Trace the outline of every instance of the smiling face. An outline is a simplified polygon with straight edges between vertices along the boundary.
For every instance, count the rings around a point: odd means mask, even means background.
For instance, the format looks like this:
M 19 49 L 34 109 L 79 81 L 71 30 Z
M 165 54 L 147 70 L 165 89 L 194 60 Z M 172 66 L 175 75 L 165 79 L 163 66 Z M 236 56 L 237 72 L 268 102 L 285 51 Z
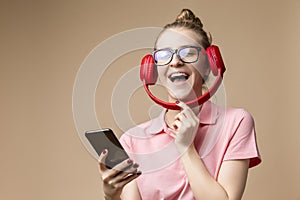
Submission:
M 172 59 L 169 64 L 162 66 L 157 66 L 158 71 L 159 79 L 162 85 L 167 89 L 169 96 L 169 101 L 173 102 L 177 100 L 188 101 L 194 99 L 198 97 L 202 94 L 202 89 L 203 77 L 208 75 L 210 71 L 208 65 L 205 51 L 202 46 L 202 50 L 200 50 L 198 60 L 193 63 L 186 63 L 179 59 L 179 57 L 174 53 Z M 169 48 L 173 50 L 187 46 L 192 46 L 201 47 L 201 40 L 200 36 L 193 31 L 185 28 L 173 28 L 164 30 L 159 37 L 156 43 L 156 50 Z

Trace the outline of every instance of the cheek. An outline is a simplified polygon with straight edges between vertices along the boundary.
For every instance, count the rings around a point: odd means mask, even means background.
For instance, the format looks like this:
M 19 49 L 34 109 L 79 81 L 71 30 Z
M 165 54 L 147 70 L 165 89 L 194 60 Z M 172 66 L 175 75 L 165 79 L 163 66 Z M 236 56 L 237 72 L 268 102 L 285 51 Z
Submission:
M 167 78 L 167 67 L 160 67 L 162 66 L 158 67 L 157 72 L 158 70 L 158 75 L 159 81 L 160 79 L 163 83 Z
M 210 71 L 210 68 L 207 60 L 203 58 L 202 58 L 200 59 L 199 59 L 197 63 L 194 66 L 194 72 L 198 74 L 201 77 L 209 76 L 208 75 Z
M 200 65 L 195 65 L 197 66 L 193 66 L 192 70 L 195 78 L 196 80 L 197 81 L 199 80 L 197 79 L 202 79 L 202 78 L 204 75 L 204 68 L 199 66 Z

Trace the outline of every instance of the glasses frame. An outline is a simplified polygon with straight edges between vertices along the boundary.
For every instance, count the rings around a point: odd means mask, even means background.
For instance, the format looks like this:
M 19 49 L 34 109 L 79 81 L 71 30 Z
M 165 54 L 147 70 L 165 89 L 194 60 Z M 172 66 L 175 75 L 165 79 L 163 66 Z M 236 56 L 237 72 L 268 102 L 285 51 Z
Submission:
M 204 49 L 203 47 L 197 46 L 187 45 L 176 49 L 167 48 L 161 49 L 156 50 L 151 53 L 154 59 L 154 61 L 157 66 L 164 66 L 169 64 L 173 59 L 174 54 L 176 54 L 180 61 L 184 63 L 194 63 L 198 61 L 199 57 L 199 55 L 200 51 Z M 197 58 L 196 60 L 192 62 L 188 62 L 181 59 L 180 55 L 177 53 L 181 50 L 186 48 L 195 48 L 197 51 Z M 171 58 L 167 63 L 163 64 L 157 64 L 156 60 L 155 59 L 155 54 L 158 52 L 163 50 L 167 50 L 171 52 L 172 54 L 170 58 Z

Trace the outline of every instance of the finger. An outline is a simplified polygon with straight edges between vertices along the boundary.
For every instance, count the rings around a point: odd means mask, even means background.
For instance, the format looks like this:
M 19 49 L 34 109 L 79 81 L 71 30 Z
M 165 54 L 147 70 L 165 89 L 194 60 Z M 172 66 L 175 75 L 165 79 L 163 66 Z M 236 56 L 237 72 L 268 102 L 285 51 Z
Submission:
M 177 101 L 179 102 L 175 104 L 182 108 L 182 110 L 186 109 L 190 109 L 190 107 L 188 105 L 181 101 Z
M 178 120 L 175 120 L 172 124 L 173 129 L 176 131 L 176 134 L 177 132 L 182 126 L 182 122 Z
M 190 107 L 186 104 L 183 102 L 178 101 L 180 102 L 177 104 L 177 105 L 182 108 L 182 112 L 187 113 L 185 112 L 193 113 L 194 115 L 194 113 L 191 107 Z
M 191 116 L 191 114 L 190 113 L 186 111 L 187 112 L 182 112 L 178 114 L 175 116 L 175 120 L 177 120 L 181 122 L 182 124 L 182 126 L 188 126 L 192 124 L 193 124 L 197 123 L 195 122 L 195 118 Z
M 127 184 L 141 175 L 142 173 L 143 172 L 139 171 L 137 173 L 127 176 L 127 177 L 118 183 L 119 187 L 123 187 Z
M 118 172 L 125 172 L 134 164 L 133 161 L 134 160 L 128 159 L 126 160 L 125 160 L 115 166 L 113 169 Z
M 126 174 L 129 168 L 133 165 L 133 161 L 131 159 L 127 159 L 113 167 L 110 171 L 109 169 L 109 173 L 107 173 L 107 177 L 109 178 L 113 178 L 116 177 L 125 172 Z
M 199 120 L 198 116 L 196 116 L 194 112 L 190 109 L 185 110 L 182 112 L 184 112 L 184 116 L 188 119 L 190 119 L 188 120 L 194 124 L 196 124 Z
M 174 118 L 176 120 L 182 121 L 184 117 L 185 118 L 186 117 L 184 113 L 181 112 L 177 114 Z
M 181 113 L 186 117 L 192 119 L 196 121 L 198 121 L 198 118 L 195 114 L 191 108 L 184 103 L 183 102 L 179 102 L 177 105 L 181 107 L 182 109 Z
M 115 176 L 114 180 L 116 183 L 120 182 L 124 179 L 133 174 L 135 174 L 139 171 L 136 169 L 140 166 L 136 163 L 135 163 L 128 169 L 125 170 L 127 171 L 122 171 L 116 175 L 116 178 Z
M 111 182 L 115 183 L 115 178 L 121 175 L 122 176 L 125 171 L 126 173 L 126 171 L 129 167 L 133 165 L 133 161 L 131 159 L 127 159 L 115 166 L 111 169 L 107 169 L 105 173 L 104 172 L 103 180 L 111 184 Z
M 108 154 L 108 150 L 106 149 L 104 149 L 100 155 L 98 161 L 101 172 L 102 171 L 108 170 L 107 169 L 105 162 Z
M 194 115 L 194 113 L 191 108 L 184 103 L 182 102 L 180 102 L 176 105 L 178 105 L 182 108 L 180 113 L 178 113 L 175 117 L 175 118 L 186 117 L 186 118 L 190 117 L 193 112 Z M 183 116 L 180 116 L 181 115 Z

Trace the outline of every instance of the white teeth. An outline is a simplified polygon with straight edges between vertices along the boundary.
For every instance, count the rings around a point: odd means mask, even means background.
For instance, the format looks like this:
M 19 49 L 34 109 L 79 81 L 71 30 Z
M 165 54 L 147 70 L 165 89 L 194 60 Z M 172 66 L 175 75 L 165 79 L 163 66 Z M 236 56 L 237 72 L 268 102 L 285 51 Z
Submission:
M 177 72 L 170 75 L 172 76 L 169 77 L 174 78 L 184 76 L 189 76 L 185 73 L 181 72 Z
M 174 72 L 176 73 L 172 73 L 169 77 L 169 79 L 173 82 L 176 80 L 187 80 L 189 77 L 189 75 L 183 72 Z

